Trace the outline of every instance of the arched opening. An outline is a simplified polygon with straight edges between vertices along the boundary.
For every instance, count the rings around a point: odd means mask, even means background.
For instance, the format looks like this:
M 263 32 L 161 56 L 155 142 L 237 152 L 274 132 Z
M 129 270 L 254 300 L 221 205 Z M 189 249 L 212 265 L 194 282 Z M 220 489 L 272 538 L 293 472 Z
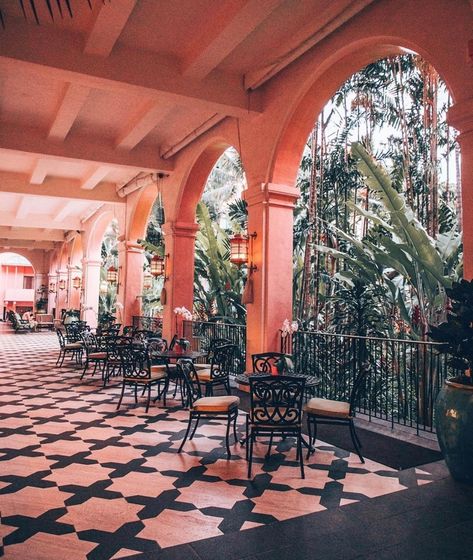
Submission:
M 100 249 L 101 264 L 100 269 L 98 311 L 98 319 L 99 323 L 108 323 L 113 320 L 117 312 L 117 294 L 120 288 L 120 282 L 124 280 L 120 278 L 120 269 L 118 259 L 118 244 L 119 230 L 117 218 L 113 218 L 109 223 L 104 233 Z
M 194 312 L 200 321 L 219 320 L 244 324 L 246 319 L 246 310 L 242 302 L 242 294 L 246 278 L 246 269 L 237 267 L 230 262 L 230 239 L 234 233 L 246 233 L 247 212 L 245 204 L 241 197 L 243 191 L 246 187 L 246 180 L 239 154 L 235 148 L 229 147 L 223 153 L 212 168 L 208 177 L 200 200 L 197 205 L 196 217 L 199 228 L 196 238 L 194 268 Z
M 305 325 L 315 329 L 363 335 L 395 336 L 399 330 L 424 338 L 430 326 L 445 318 L 447 300 L 444 289 L 461 276 L 461 221 L 457 213 L 461 199 L 460 190 L 459 154 L 454 132 L 445 122 L 451 94 L 435 69 L 417 54 L 407 53 L 381 59 L 366 66 L 346 80 L 320 112 L 307 142 L 298 176 L 301 198 L 296 208 L 295 233 L 294 315 Z M 374 169 L 377 162 L 385 172 Z
M 17 253 L 9 252 L 4 252 L 0 254 L 0 306 L 2 318 L 5 322 L 9 311 L 15 312 L 22 316 L 25 312 L 34 312 L 35 304 L 41 308 L 45 290 L 41 290 L 35 294 L 35 270 L 31 262 L 25 257 Z

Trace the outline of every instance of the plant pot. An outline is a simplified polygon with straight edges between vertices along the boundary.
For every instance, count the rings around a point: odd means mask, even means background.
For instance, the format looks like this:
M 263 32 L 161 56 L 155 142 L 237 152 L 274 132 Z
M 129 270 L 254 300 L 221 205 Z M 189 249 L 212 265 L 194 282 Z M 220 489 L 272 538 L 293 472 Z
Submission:
M 446 381 L 438 396 L 435 407 L 435 422 L 438 441 L 448 467 L 453 478 L 464 483 L 473 484 L 473 385 L 467 385 L 459 383 L 454 379 Z

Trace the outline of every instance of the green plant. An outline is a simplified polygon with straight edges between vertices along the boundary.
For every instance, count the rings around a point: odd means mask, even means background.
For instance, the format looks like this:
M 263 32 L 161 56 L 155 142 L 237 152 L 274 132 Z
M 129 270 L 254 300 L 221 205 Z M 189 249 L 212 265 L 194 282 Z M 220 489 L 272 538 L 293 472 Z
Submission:
M 473 380 L 471 373 L 473 366 L 473 281 L 462 280 L 453 284 L 451 288 L 446 291 L 451 303 L 451 311 L 447 316 L 447 321 L 437 326 L 430 326 L 429 334 L 432 340 L 440 342 L 439 351 L 450 355 L 449 364 L 461 373 L 456 377 L 456 381 L 463 384 L 473 385 Z

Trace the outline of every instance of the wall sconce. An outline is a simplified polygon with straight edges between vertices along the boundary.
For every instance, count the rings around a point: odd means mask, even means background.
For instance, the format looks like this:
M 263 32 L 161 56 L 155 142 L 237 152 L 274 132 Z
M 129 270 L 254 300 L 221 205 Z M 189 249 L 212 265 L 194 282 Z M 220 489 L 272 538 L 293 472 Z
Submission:
M 66 287 L 66 280 L 63 279 L 59 281 L 58 286 L 60 290 L 64 290 Z
M 253 263 L 253 242 L 257 235 L 255 232 L 247 236 L 239 233 L 234 235 L 230 238 L 230 262 L 231 262 L 240 268 L 241 266 L 250 264 L 248 267 L 250 274 L 258 269 Z
M 49 285 L 49 293 L 56 293 L 56 284 L 55 282 L 51 282 Z
M 143 280 L 143 288 L 144 290 L 148 290 L 152 287 L 153 283 L 153 275 L 151 274 L 147 271 L 148 272 L 145 272 Z
M 117 268 L 112 265 L 108 268 L 107 273 L 107 282 L 111 283 L 112 284 L 117 284 L 118 282 L 118 272 Z
M 153 256 L 150 262 L 150 272 L 152 276 L 156 278 L 159 277 L 164 276 L 164 280 L 167 280 L 168 278 L 166 275 L 166 262 L 169 257 L 169 253 L 164 256 L 156 255 Z
M 73 288 L 76 289 L 80 289 L 82 284 L 82 279 L 78 276 L 77 276 L 73 279 L 72 284 Z

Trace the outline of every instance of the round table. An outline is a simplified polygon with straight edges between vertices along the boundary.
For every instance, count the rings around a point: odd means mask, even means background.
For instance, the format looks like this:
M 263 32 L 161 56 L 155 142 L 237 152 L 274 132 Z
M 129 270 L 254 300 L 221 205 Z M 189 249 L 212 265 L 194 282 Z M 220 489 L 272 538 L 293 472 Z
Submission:
M 155 358 L 173 359 L 189 359 L 194 360 L 200 357 L 206 356 L 208 353 L 201 351 L 196 351 L 192 350 L 188 351 L 182 351 L 169 350 L 163 351 L 155 354 Z

